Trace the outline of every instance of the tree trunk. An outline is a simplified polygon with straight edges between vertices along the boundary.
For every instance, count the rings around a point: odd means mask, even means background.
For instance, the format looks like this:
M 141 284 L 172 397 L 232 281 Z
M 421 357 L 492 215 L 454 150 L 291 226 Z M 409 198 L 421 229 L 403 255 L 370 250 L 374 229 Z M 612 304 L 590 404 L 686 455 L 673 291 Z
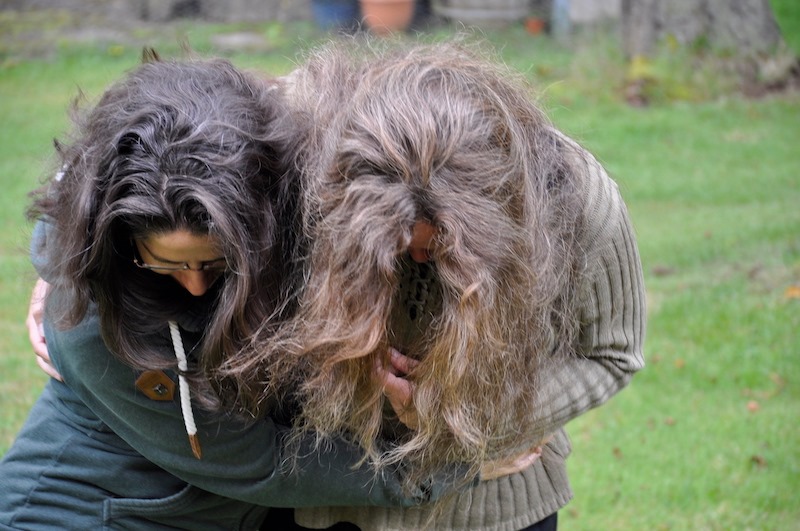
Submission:
M 769 52 L 775 49 L 781 41 L 780 31 L 767 0 L 622 0 L 622 25 L 624 50 L 628 58 L 651 55 L 658 42 L 667 37 L 674 38 L 678 43 L 687 44 L 706 42 L 714 48 L 730 50 L 737 54 L 750 55 Z

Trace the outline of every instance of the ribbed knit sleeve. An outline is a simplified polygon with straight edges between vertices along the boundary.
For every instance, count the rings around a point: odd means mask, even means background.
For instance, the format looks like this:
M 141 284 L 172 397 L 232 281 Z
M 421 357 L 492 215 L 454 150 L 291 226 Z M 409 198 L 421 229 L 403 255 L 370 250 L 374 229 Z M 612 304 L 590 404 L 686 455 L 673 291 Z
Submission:
M 540 380 L 538 405 L 535 409 L 538 425 L 547 432 L 552 432 L 587 410 L 600 405 L 628 384 L 633 374 L 644 366 L 643 347 L 646 320 L 645 293 L 640 260 L 634 233 L 627 211 L 616 184 L 590 154 L 566 138 L 575 172 L 584 177 L 586 229 L 582 239 L 585 251 L 586 271 L 579 292 L 581 308 L 580 346 L 578 354 L 552 366 Z

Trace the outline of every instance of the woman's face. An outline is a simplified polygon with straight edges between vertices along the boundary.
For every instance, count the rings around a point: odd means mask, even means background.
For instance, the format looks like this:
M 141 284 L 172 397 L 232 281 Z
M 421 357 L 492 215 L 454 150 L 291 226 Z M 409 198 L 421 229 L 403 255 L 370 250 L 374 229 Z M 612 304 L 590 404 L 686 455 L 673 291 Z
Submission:
M 151 234 L 145 237 L 133 239 L 138 255 L 134 261 L 138 267 L 150 270 L 154 273 L 170 276 L 193 296 L 202 296 L 227 269 L 226 257 L 220 252 L 218 243 L 212 236 L 195 234 L 183 229 L 170 232 Z

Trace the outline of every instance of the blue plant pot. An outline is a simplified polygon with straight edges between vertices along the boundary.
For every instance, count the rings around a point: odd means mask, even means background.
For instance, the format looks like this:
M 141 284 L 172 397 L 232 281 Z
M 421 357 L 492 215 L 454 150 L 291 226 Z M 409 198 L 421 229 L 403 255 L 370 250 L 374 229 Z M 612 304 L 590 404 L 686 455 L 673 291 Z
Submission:
M 318 26 L 325 30 L 338 30 L 343 29 L 347 30 L 356 28 L 360 20 L 360 10 L 358 0 L 312 0 L 311 3 L 312 14 Z

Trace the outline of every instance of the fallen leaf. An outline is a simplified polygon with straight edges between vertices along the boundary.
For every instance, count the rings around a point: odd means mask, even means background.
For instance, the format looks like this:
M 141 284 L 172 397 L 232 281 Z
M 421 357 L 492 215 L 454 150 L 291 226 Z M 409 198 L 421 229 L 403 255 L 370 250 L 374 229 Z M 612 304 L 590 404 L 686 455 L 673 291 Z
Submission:
M 772 373 L 768 376 L 774 384 L 780 389 L 784 387 L 786 382 L 785 379 L 778 374 L 776 373 Z
M 684 368 L 685 364 L 685 361 L 681 358 L 679 358 L 674 361 L 674 365 L 677 369 L 681 369 Z
M 627 76 L 628 80 L 636 81 L 650 79 L 655 79 L 655 70 L 652 63 L 649 58 L 644 55 L 637 54 L 632 57 L 628 65 L 628 69 Z
M 784 297 L 788 299 L 800 299 L 800 285 L 792 285 L 787 288 L 784 293 Z
M 613 454 L 615 458 L 620 459 L 621 459 L 623 455 L 621 449 L 617 447 L 614 447 L 612 451 Z
M 664 265 L 657 265 L 652 268 L 652 272 L 654 276 L 658 277 L 662 277 L 671 275 L 675 273 L 676 269 L 672 267 Z
M 667 417 L 664 421 L 664 422 L 666 425 L 671 426 L 675 425 L 676 421 L 673 417 Z
M 751 462 L 759 468 L 764 468 L 767 466 L 767 462 L 765 458 L 763 456 L 759 455 L 755 455 L 751 456 Z

